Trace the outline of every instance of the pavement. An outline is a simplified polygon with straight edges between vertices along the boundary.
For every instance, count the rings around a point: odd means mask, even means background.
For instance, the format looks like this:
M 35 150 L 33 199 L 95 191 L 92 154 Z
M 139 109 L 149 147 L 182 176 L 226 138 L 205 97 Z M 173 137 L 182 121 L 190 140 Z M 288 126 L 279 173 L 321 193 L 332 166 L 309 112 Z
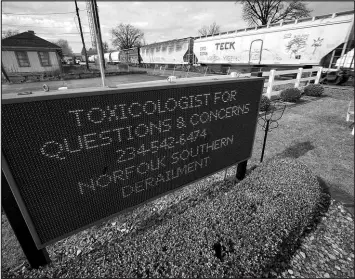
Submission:
M 42 91 L 43 84 L 46 84 L 50 90 L 56 90 L 60 87 L 67 87 L 68 89 L 83 88 L 97 87 L 101 87 L 102 84 L 101 77 L 95 78 L 89 78 L 81 79 L 65 80 L 45 81 L 41 81 L 27 82 L 19 84 L 2 84 L 1 88 L 2 90 L 2 94 L 15 93 L 25 92 L 30 91 L 32 92 L 37 91 Z M 189 72 L 178 70 L 169 69 L 165 70 L 163 69 L 144 68 L 140 68 L 148 73 L 146 74 L 130 74 L 114 76 L 108 76 L 104 79 L 107 86 L 116 86 L 121 84 L 150 81 L 159 80 L 165 80 L 169 76 L 173 75 L 179 78 L 194 77 L 209 76 L 215 74 L 200 72 Z
M 42 91 L 43 84 L 49 85 L 49 90 L 56 90 L 60 87 L 68 87 L 68 89 L 80 88 L 101 87 L 102 83 L 100 77 L 96 78 L 78 79 L 69 80 L 55 81 L 47 81 L 33 82 L 17 84 L 2 84 L 1 88 L 2 94 L 15 93 L 30 91 Z M 133 74 L 129 75 L 109 76 L 104 79 L 107 86 L 115 86 L 121 84 L 140 82 L 159 80 L 165 80 L 167 76 L 161 76 L 142 74 Z

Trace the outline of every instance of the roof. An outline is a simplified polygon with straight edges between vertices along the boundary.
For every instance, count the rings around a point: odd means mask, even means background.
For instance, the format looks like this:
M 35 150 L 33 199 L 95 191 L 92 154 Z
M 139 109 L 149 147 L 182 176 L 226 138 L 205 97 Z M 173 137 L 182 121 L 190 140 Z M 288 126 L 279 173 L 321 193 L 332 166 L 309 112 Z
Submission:
M 6 38 L 1 41 L 1 45 L 4 47 L 25 47 L 42 48 L 61 49 L 61 47 L 57 45 L 43 39 L 35 35 L 31 32 L 24 32 L 13 36 Z

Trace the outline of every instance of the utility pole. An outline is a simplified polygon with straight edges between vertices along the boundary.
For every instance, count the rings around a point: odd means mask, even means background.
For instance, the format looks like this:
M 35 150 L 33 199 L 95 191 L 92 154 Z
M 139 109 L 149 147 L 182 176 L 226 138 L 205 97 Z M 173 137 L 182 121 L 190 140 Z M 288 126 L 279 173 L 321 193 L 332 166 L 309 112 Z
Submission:
M 96 49 L 97 45 L 96 46 L 95 28 L 93 18 L 94 18 L 93 15 L 91 0 L 87 0 L 86 5 L 87 11 L 87 15 L 89 24 L 91 40 L 91 44 L 92 48 Z
M 103 57 L 102 44 L 101 39 L 99 35 L 99 29 L 98 25 L 97 18 L 95 15 L 96 8 L 95 7 L 96 2 L 93 1 L 95 0 L 91 0 L 90 5 L 91 3 L 91 8 L 93 12 L 93 20 L 96 39 L 97 51 L 98 52 L 100 69 L 102 82 L 102 86 L 105 87 L 105 75 L 103 61 Z
M 78 18 L 79 25 L 81 36 L 83 46 L 85 55 L 85 58 L 87 70 L 89 70 L 88 58 L 86 49 L 84 40 L 83 35 L 81 23 L 79 15 L 79 10 L 77 5 L 77 1 L 75 0 L 74 0 L 75 2 L 76 9 L 76 13 Z
M 105 69 L 105 65 L 104 54 L 102 46 L 102 40 L 100 24 L 98 13 L 98 8 L 96 0 L 93 0 L 94 4 L 93 6 L 94 18 L 96 19 L 97 23 L 98 35 L 100 39 L 101 42 L 100 49 L 97 50 L 101 52 L 102 61 L 104 69 Z

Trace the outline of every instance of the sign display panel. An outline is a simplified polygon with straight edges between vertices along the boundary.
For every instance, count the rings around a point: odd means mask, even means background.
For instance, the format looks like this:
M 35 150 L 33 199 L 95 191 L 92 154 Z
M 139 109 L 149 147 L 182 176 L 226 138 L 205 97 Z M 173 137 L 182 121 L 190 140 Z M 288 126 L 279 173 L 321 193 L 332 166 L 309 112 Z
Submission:
M 13 181 L 10 185 L 15 195 L 23 201 L 18 206 L 28 213 L 26 217 L 33 226 L 31 233 L 38 236 L 37 245 L 41 247 L 104 219 L 230 166 L 250 158 L 254 140 L 259 106 L 263 85 L 263 78 L 249 78 L 251 79 L 206 81 L 191 84 L 173 84 L 121 90 L 113 89 L 98 93 L 61 95 L 41 98 L 29 97 L 21 101 L 17 99 L 3 101 L 2 110 L 2 149 L 8 170 L 3 170 L 11 174 Z

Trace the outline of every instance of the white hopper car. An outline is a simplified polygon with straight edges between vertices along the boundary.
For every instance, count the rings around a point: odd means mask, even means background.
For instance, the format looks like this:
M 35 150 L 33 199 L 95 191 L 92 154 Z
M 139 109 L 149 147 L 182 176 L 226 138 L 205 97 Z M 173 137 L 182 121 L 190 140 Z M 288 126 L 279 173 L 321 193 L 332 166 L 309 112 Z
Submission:
M 119 56 L 120 52 L 119 51 L 116 51 L 112 52 L 104 53 L 104 59 L 105 63 L 110 64 L 118 64 L 120 61 Z M 95 64 L 98 60 L 98 56 L 99 57 L 96 53 L 96 55 L 92 55 L 88 57 L 88 61 L 91 62 L 95 62 Z
M 274 67 L 279 69 L 320 66 L 324 68 L 323 81 L 338 84 L 346 81 L 349 76 L 349 70 L 346 66 L 353 60 L 353 52 L 348 51 L 354 47 L 354 11 L 348 11 L 339 13 L 300 19 L 262 26 L 249 28 L 202 37 L 195 38 L 193 50 L 195 57 L 194 63 L 222 70 L 228 67 L 247 72 L 260 70 L 264 71 Z M 349 53 L 346 59 L 349 63 L 336 62 L 347 53 Z
M 116 64 L 120 63 L 120 58 L 119 60 L 120 55 L 120 51 L 116 51 L 108 53 L 109 54 L 109 58 L 107 62 L 110 64 Z

